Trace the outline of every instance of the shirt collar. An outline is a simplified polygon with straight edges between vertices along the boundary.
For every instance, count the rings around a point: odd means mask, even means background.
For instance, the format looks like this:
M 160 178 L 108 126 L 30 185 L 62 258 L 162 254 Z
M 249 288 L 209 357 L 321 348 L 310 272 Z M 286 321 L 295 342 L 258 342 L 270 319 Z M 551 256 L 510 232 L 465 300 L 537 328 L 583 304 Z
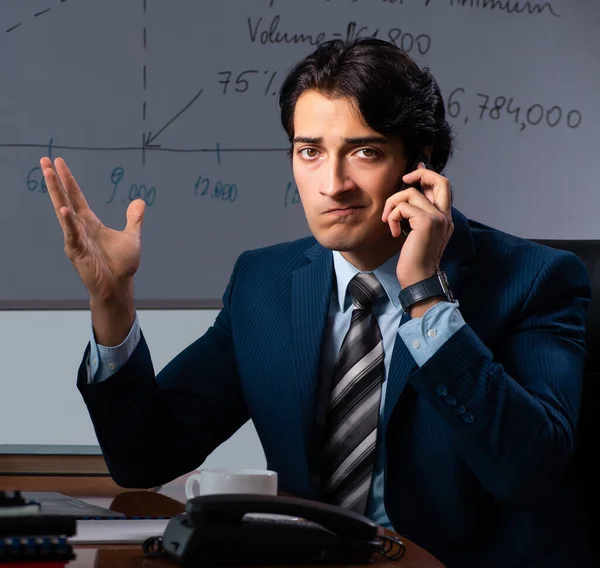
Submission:
M 351 303 L 350 297 L 347 293 L 348 284 L 353 277 L 361 271 L 355 267 L 343 257 L 339 251 L 333 251 L 334 270 L 336 278 L 339 307 L 342 312 L 346 311 L 350 307 Z M 399 295 L 401 288 L 396 275 L 396 269 L 400 253 L 398 252 L 373 271 L 364 271 L 374 273 L 383 287 L 389 299 L 396 308 L 400 308 Z

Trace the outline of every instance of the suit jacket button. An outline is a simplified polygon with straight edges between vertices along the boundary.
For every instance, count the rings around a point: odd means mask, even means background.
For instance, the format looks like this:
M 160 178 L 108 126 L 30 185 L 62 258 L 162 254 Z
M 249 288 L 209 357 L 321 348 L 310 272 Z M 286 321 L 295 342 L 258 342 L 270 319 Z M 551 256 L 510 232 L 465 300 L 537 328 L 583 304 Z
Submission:
M 436 391 L 439 396 L 443 397 L 447 395 L 448 394 L 448 390 L 447 386 L 439 384 L 439 385 L 436 386 Z
M 462 418 L 465 423 L 470 424 L 474 422 L 475 418 L 473 414 L 469 412 L 468 412 L 464 414 Z
M 452 395 L 448 395 L 445 399 L 446 404 L 450 406 L 453 406 L 457 404 L 458 399 L 454 396 Z
M 458 415 L 462 415 L 466 412 L 466 408 L 464 404 L 460 403 L 456 405 L 455 409 L 455 413 Z

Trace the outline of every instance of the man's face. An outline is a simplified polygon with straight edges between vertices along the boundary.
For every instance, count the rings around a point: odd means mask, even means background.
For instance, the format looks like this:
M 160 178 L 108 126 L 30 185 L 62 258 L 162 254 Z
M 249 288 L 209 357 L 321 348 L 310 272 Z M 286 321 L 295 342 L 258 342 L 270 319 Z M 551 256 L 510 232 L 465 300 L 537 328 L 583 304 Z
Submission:
M 389 227 L 381 219 L 386 199 L 399 189 L 406 165 L 402 143 L 397 139 L 384 136 L 370 128 L 362 119 L 354 102 L 346 98 L 331 98 L 312 90 L 304 92 L 297 101 L 294 118 L 293 171 L 310 230 L 323 247 L 342 252 L 344 257 L 360 269 L 370 270 L 382 263 L 400 247 L 399 241 L 391 236 Z

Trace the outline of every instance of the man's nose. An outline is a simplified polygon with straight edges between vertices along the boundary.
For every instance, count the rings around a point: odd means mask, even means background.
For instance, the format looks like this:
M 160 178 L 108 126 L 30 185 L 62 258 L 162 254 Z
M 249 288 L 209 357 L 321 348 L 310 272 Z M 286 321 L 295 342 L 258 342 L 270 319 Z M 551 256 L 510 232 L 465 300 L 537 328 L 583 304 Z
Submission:
M 342 194 L 352 190 L 356 187 L 345 168 L 342 160 L 334 159 L 329 162 L 326 167 L 326 178 L 323 186 L 322 193 L 333 199 L 335 199 Z

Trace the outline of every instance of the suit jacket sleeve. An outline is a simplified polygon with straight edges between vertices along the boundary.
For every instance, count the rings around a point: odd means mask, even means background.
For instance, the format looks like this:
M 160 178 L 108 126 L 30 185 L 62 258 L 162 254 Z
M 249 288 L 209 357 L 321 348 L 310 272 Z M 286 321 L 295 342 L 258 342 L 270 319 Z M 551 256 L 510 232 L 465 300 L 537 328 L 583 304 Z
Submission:
M 573 452 L 575 431 L 578 420 L 585 359 L 585 316 L 590 294 L 588 274 L 582 263 L 573 254 L 560 252 L 547 260 L 539 272 L 524 302 L 512 321 L 504 322 L 503 339 L 493 354 L 467 323 L 444 344 L 435 355 L 409 377 L 411 384 L 426 397 L 452 428 L 459 453 L 482 484 L 496 499 L 514 504 L 531 502 L 553 490 L 564 474 Z M 500 301 L 490 296 L 489 302 Z
M 79 370 L 78 387 L 85 401 L 112 477 L 120 485 L 126 487 L 151 487 L 160 485 L 194 469 L 203 462 L 208 454 L 237 430 L 249 417 L 239 382 L 234 351 L 230 315 L 236 268 L 223 298 L 224 306 L 212 327 L 201 337 L 179 354 L 156 377 L 147 345 L 142 334 L 138 345 L 123 368 L 101 383 L 88 383 L 86 369 L 89 344 Z

